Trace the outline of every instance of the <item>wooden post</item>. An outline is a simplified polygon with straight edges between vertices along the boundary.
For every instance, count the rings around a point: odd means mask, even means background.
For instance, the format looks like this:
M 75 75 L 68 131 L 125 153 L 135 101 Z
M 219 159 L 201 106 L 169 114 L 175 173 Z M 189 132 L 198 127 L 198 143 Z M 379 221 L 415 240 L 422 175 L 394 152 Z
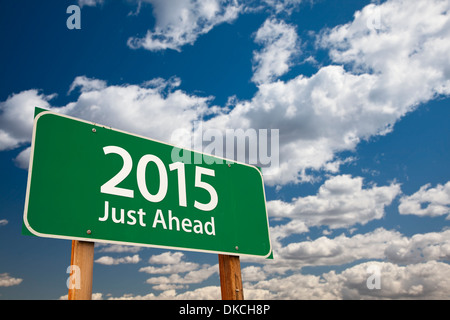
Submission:
M 240 262 L 239 256 L 223 255 L 219 254 L 219 267 L 221 288 L 221 292 L 222 300 L 244 300 L 242 281 L 241 275 Z
M 94 242 L 90 242 L 73 240 L 72 242 L 71 265 L 72 269 L 70 282 L 72 281 L 72 277 L 76 277 L 69 287 L 68 300 L 91 300 L 92 296 L 93 265 L 94 255 Z

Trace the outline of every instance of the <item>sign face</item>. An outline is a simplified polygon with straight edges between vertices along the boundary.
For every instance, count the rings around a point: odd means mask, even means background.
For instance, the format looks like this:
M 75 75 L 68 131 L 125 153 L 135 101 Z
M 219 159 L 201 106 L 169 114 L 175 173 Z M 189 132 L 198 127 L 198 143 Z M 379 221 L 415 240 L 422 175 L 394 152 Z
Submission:
M 27 230 L 37 236 L 55 238 L 157 247 L 237 255 L 268 257 L 271 252 L 268 221 L 262 175 L 256 167 L 184 149 L 89 122 L 43 110 L 35 116 L 24 217 L 24 224 Z

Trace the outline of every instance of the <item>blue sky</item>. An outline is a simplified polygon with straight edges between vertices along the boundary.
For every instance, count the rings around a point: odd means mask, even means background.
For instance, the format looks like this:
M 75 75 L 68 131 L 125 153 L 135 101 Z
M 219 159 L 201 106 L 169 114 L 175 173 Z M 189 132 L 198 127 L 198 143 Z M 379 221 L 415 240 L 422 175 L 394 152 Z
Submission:
M 35 106 L 173 143 L 173 133 L 180 129 L 192 130 L 201 121 L 204 130 L 279 129 L 279 165 L 264 173 L 274 261 L 241 258 L 245 297 L 251 299 L 357 299 L 448 298 L 450 294 L 450 171 L 448 165 L 450 157 L 450 1 L 421 1 L 329 1 L 325 0 L 243 1 L 210 0 L 206 1 L 106 0 L 51 1 L 9 0 L 0 2 L 1 58 L 0 121 L 0 299 L 60 299 L 67 295 L 67 268 L 70 263 L 70 241 L 23 236 L 21 231 L 29 152 Z M 93 294 L 97 299 L 216 299 L 220 297 L 217 255 L 126 246 L 98 245 L 95 250 Z M 81 6 L 81 30 L 69 30 L 66 25 L 68 5 Z M 381 281 L 381 288 L 368 289 L 367 279 L 375 274 Z

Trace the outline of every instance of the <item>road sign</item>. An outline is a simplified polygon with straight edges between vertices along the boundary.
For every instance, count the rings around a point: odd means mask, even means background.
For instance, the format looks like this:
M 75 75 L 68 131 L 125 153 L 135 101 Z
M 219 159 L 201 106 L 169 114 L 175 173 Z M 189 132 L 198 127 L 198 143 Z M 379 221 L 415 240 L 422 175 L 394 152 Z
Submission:
M 176 147 L 168 144 L 64 115 L 43 110 L 35 116 L 24 217 L 24 224 L 27 230 L 37 236 L 54 238 L 159 247 L 226 254 L 268 257 L 271 252 L 271 247 L 263 181 L 260 170 L 256 167 Z

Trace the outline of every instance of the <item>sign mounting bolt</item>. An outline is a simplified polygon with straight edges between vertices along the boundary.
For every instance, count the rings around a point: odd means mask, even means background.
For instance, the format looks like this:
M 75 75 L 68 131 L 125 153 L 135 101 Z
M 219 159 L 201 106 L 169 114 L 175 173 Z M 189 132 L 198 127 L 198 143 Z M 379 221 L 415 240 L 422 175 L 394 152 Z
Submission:
M 93 232 L 91 230 L 87 230 L 87 234 L 89 235 Z
M 96 129 L 94 127 L 92 130 L 93 133 L 96 133 Z
M 239 247 L 237 246 L 234 248 L 237 250 L 239 250 Z

